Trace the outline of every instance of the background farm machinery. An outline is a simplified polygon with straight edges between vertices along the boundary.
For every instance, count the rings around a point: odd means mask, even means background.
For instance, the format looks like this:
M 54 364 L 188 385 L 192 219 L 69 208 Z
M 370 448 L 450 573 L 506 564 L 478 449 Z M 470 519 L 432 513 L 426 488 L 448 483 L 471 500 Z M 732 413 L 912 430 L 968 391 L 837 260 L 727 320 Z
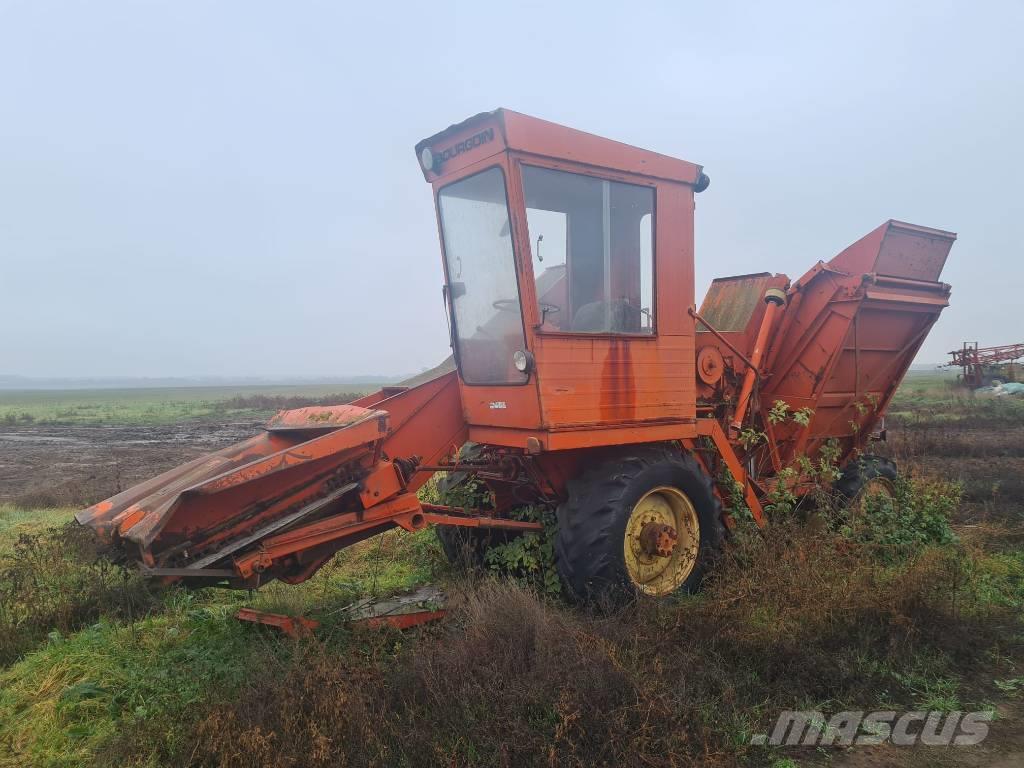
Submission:
M 1004 382 L 1019 382 L 1021 377 L 1020 365 L 1016 362 L 1024 357 L 1024 343 L 980 348 L 977 342 L 964 342 L 961 349 L 950 351 L 951 361 L 945 366 L 962 368 L 958 378 L 963 385 L 973 389 L 989 386 L 996 380 Z

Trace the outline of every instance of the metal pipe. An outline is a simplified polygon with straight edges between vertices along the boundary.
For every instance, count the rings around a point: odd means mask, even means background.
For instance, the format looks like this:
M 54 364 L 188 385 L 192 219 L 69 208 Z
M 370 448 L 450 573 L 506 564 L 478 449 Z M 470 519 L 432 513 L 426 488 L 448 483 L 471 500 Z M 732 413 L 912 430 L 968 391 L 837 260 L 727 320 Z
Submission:
M 779 289 L 768 289 L 765 294 L 764 299 L 766 307 L 751 356 L 741 389 L 734 417 L 730 425 L 730 433 L 733 438 L 740 432 L 749 404 L 750 398 L 755 381 L 759 374 L 757 370 L 761 362 L 765 346 L 778 309 L 785 304 L 785 293 Z
M 936 291 L 937 290 L 943 290 L 949 287 L 945 284 L 930 280 L 920 280 L 909 278 L 904 278 L 874 274 L 865 275 L 866 281 L 879 285 L 883 285 L 904 286 Z
M 543 531 L 543 526 L 540 522 L 518 521 L 494 517 L 459 514 L 447 514 L 442 512 L 424 511 L 424 518 L 427 523 L 449 526 L 531 531 Z M 444 509 L 442 506 L 437 509 Z

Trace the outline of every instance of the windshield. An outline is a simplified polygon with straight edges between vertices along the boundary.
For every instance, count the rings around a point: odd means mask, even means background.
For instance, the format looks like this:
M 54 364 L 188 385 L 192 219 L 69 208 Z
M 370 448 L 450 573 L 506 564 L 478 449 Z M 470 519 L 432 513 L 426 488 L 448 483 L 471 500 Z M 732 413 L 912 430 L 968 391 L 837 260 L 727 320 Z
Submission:
M 454 322 L 456 351 L 463 380 L 468 384 L 522 384 L 529 376 L 513 366 L 513 353 L 525 349 L 525 344 L 503 173 L 499 168 L 492 168 L 444 187 L 439 193 L 438 200 L 449 282 L 449 294 Z

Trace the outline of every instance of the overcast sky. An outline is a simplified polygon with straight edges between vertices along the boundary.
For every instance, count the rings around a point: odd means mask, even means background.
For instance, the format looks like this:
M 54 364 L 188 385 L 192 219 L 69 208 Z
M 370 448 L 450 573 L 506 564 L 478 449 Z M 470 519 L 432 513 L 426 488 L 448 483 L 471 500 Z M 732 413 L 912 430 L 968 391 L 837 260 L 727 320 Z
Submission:
M 698 301 L 714 276 L 770 270 L 796 277 L 891 217 L 960 233 L 942 278 L 954 285 L 952 303 L 926 342 L 918 362 L 940 361 L 965 338 L 990 345 L 1024 341 L 1021 229 L 1024 225 L 1024 2 L 613 3 L 577 2 L 428 4 L 315 2 L 142 2 L 0 0 L 0 373 L 36 376 L 339 375 L 409 373 L 437 363 L 449 353 L 440 289 L 442 276 L 431 196 L 411 149 L 418 140 L 478 112 L 502 106 L 703 164 L 712 181 L 696 210 Z

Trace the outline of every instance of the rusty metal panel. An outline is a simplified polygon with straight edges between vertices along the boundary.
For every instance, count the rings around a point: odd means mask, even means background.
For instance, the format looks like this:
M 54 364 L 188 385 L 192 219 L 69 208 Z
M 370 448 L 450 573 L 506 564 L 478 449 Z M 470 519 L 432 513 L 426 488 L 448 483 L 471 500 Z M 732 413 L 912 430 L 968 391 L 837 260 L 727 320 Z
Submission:
M 682 160 L 511 111 L 499 109 L 509 148 L 533 155 L 617 170 L 626 173 L 659 178 L 692 185 L 708 184 L 702 166 Z
M 828 266 L 852 275 L 874 274 L 903 279 L 932 282 L 938 280 L 953 243 L 956 239 L 956 233 L 890 220 L 850 246 L 831 260 Z
M 502 110 L 481 113 L 448 128 L 418 143 L 415 148 L 417 162 L 426 180 L 431 182 L 503 152 L 507 148 Z
M 375 415 L 373 411 L 350 404 L 330 406 L 316 406 L 280 411 L 267 422 L 266 429 L 270 431 L 324 429 L 333 430 L 349 426 Z
M 318 621 L 300 616 L 291 616 L 261 611 L 250 608 L 242 608 L 234 615 L 237 620 L 276 628 L 288 636 L 296 638 L 309 636 L 321 625 Z
M 952 233 L 903 223 L 891 220 L 880 249 L 874 272 L 883 275 L 919 280 L 938 281 L 956 235 Z
M 714 279 L 710 287 L 699 312 L 717 331 L 724 333 L 745 331 L 766 290 L 771 279 L 770 272 Z M 707 332 L 703 325 L 697 323 L 697 333 Z
M 535 348 L 538 369 L 544 373 L 539 377 L 539 388 L 545 428 L 552 429 L 586 425 L 599 425 L 694 418 L 695 386 L 695 364 L 694 339 L 690 335 L 664 336 L 643 340 L 608 337 L 574 338 L 538 334 Z

